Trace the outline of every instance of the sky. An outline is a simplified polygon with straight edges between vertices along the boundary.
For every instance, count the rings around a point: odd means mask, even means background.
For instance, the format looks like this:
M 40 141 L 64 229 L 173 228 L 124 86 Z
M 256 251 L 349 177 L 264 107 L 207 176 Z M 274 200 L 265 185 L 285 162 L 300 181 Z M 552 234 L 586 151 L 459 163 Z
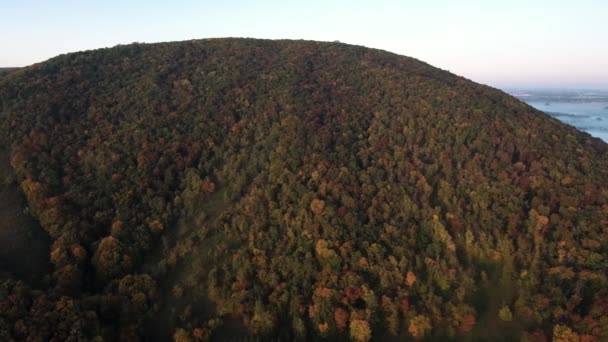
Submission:
M 225 0 L 211 1 L 67 0 L 0 0 L 0 67 L 24 66 L 43 61 L 59 54 L 137 42 L 154 42 L 223 37 L 247 37 L 277 39 L 303 39 L 340 42 L 382 49 L 413 57 L 478 82 L 501 88 L 571 88 L 608 89 L 608 1 L 602 0 L 536 0 L 480 1 L 465 0 L 337 1 L 325 0 L 289 1 L 237 1 Z

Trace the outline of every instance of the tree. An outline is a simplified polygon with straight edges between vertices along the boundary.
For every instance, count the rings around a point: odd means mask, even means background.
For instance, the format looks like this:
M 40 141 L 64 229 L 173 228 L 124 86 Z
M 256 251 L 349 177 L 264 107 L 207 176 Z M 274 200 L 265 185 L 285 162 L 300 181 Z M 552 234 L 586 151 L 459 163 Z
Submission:
M 351 320 L 350 327 L 350 334 L 354 341 L 359 341 L 364 342 L 370 340 L 372 336 L 372 332 L 370 328 L 369 324 L 366 320 L 357 319 Z
M 512 321 L 512 315 L 511 311 L 509 307 L 505 305 L 500 309 L 498 314 L 500 319 L 507 322 Z
M 348 311 L 341 307 L 337 307 L 334 313 L 334 318 L 337 329 L 341 331 L 345 330 L 348 326 L 348 323 L 350 315 Z
M 578 334 L 574 332 L 571 328 L 565 325 L 562 325 L 558 324 L 554 326 L 553 333 L 553 341 L 556 342 L 579 342 L 580 338 Z
M 118 293 L 122 298 L 121 302 L 123 315 L 123 319 L 137 322 L 142 319 L 145 314 L 152 308 L 153 304 L 159 297 L 159 292 L 155 281 L 147 274 L 138 274 L 136 275 L 130 274 L 123 277 L 118 283 Z
M 407 285 L 407 286 L 412 287 L 415 283 L 417 279 L 415 275 L 412 271 L 408 271 L 406 276 L 405 281 Z
M 408 327 L 408 331 L 414 338 L 419 339 L 425 336 L 425 335 L 431 328 L 431 323 L 429 318 L 423 315 L 417 315 L 411 319 Z
M 475 316 L 471 314 L 468 314 L 463 317 L 460 327 L 461 332 L 470 332 L 473 328 L 476 322 Z
M 190 337 L 190 335 L 186 330 L 181 328 L 177 328 L 174 333 L 173 338 L 174 342 L 191 342 L 192 340 Z
M 312 212 L 318 215 L 322 214 L 325 207 L 325 201 L 318 199 L 313 199 L 310 205 L 310 208 Z
M 103 280 L 108 280 L 119 276 L 125 273 L 130 269 L 131 265 L 129 257 L 124 252 L 122 245 L 119 240 L 111 236 L 107 236 L 101 240 L 93 257 L 93 263 L 98 277 Z
M 260 301 L 256 301 L 254 308 L 253 315 L 251 319 L 250 326 L 254 334 L 267 334 L 271 332 L 275 327 L 275 318 L 273 314 L 266 308 L 263 305 Z

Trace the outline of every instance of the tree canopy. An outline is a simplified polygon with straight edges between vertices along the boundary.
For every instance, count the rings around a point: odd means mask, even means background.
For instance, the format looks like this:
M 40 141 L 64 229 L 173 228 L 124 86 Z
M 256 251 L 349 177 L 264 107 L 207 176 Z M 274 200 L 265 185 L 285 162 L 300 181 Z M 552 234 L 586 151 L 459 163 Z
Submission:
M 445 338 L 511 338 L 601 341 L 608 339 L 608 145 L 554 119 L 496 89 L 480 85 L 417 60 L 382 51 L 338 43 L 241 39 L 210 39 L 174 43 L 134 44 L 64 55 L 0 76 L 0 144 L 11 150 L 11 166 L 34 216 L 49 236 L 52 273 L 41 289 L 7 272 L 0 275 L 0 339 L 54 340 L 130 340 L 147 339 L 193 341 L 254 335 L 260 338 L 351 340 Z

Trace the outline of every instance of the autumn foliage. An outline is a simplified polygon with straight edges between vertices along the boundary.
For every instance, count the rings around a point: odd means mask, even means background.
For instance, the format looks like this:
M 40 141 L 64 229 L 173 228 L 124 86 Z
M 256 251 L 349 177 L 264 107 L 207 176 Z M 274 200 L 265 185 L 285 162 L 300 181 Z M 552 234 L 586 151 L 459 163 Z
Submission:
M 28 210 L 50 237 L 48 273 L 39 287 L 19 281 L 3 269 L 0 273 L 0 340 L 180 340 L 239 340 L 251 335 L 260 340 L 333 340 L 448 339 L 495 340 L 491 334 L 507 328 L 515 340 L 608 341 L 608 249 L 608 145 L 557 121 L 498 90 L 472 82 L 409 57 L 338 43 L 236 39 L 211 39 L 175 43 L 135 44 L 65 55 L 2 75 L 0 79 L 0 147 L 11 152 L 11 167 L 28 203 Z M 482 322 L 490 322 L 498 329 L 482 329 Z

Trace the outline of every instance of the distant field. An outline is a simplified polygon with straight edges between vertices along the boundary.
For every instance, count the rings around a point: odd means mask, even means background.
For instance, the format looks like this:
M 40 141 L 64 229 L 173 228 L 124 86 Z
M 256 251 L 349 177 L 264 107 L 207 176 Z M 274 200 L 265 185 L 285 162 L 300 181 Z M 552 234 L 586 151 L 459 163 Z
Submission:
M 0 68 L 0 76 L 9 72 L 18 69 L 16 68 Z

